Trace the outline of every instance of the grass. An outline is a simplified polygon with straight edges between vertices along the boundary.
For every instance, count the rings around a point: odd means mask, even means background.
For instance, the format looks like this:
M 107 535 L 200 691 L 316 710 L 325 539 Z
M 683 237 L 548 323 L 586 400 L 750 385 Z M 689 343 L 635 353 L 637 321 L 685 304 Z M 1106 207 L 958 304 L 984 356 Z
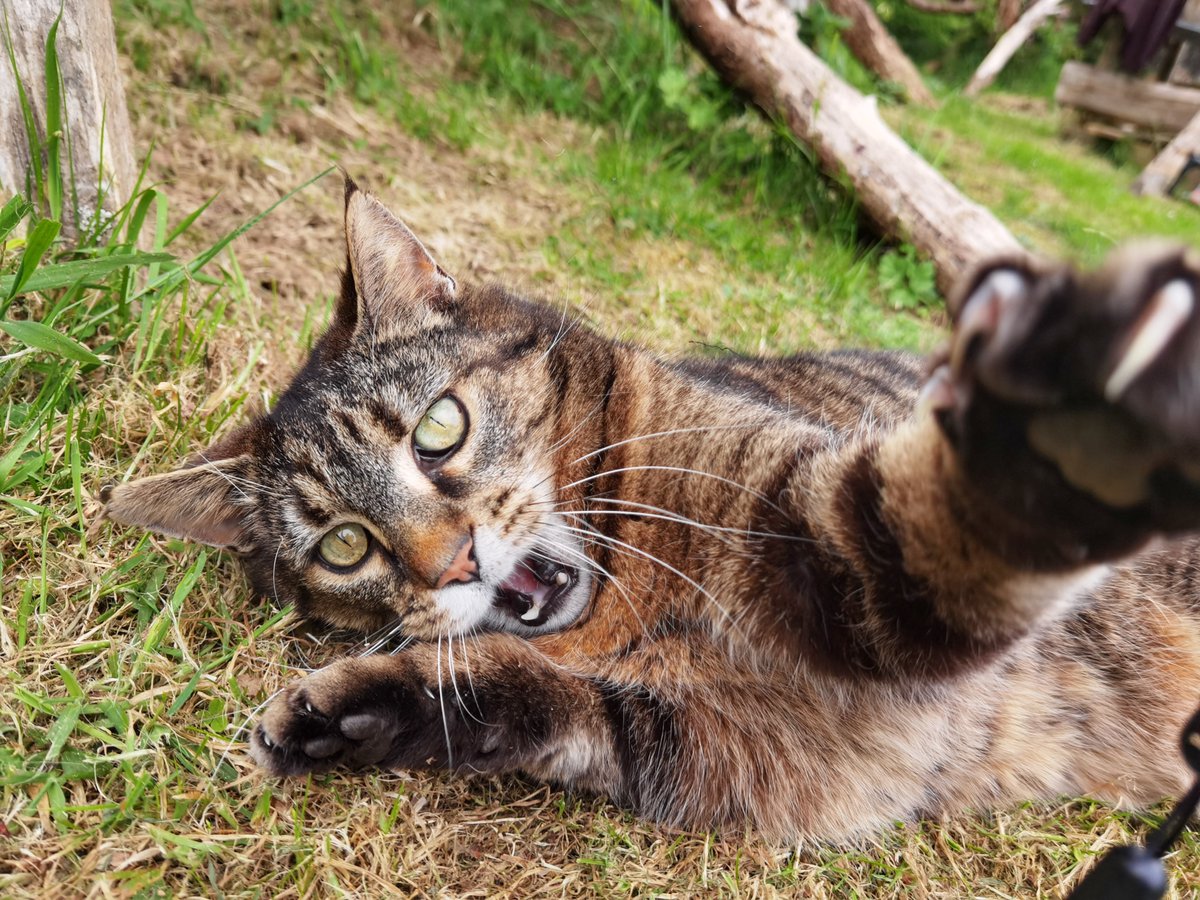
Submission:
M 611 805 L 510 779 L 463 780 L 416 774 L 265 781 L 244 756 L 241 730 L 266 698 L 296 673 L 355 647 L 309 634 L 289 613 L 250 597 L 239 571 L 221 555 L 101 524 L 95 497 L 103 481 L 168 469 L 278 388 L 328 312 L 340 239 L 337 185 L 321 181 L 229 241 L 277 199 L 337 160 L 397 205 L 458 276 L 501 278 L 584 305 L 603 328 L 675 352 L 694 342 L 767 352 L 846 343 L 926 347 L 938 338 L 941 315 L 909 250 L 880 246 L 860 227 L 854 203 L 818 177 L 801 149 L 748 111 L 691 55 L 655 3 L 440 1 L 374 13 L 368 3 L 297 0 L 119 0 L 114 7 L 122 52 L 133 67 L 128 98 L 142 147 L 156 146 L 139 189 L 107 229 L 93 222 L 73 249 L 56 232 L 72 196 L 60 161 L 55 192 L 46 174 L 0 214 L 0 392 L 5 432 L 0 447 L 0 682 L 0 892 L 6 896 L 380 896 L 389 894 L 633 896 L 1050 897 L 1103 847 L 1144 831 L 1148 819 L 1082 800 L 904 827 L 863 848 L 772 848 L 751 836 L 674 833 L 634 819 Z M 1136 233 L 1195 234 L 1195 210 L 1126 196 L 1130 168 L 1059 139 L 1057 116 L 1042 103 L 998 94 L 973 104 L 949 98 L 938 111 L 886 111 L 915 144 L 1035 248 L 1093 258 L 1114 241 Z M 1189 837 L 1173 863 L 1176 897 L 1200 891 L 1196 841 Z M 970 58 L 970 28 L 953 45 Z M 836 33 L 814 34 L 836 56 Z

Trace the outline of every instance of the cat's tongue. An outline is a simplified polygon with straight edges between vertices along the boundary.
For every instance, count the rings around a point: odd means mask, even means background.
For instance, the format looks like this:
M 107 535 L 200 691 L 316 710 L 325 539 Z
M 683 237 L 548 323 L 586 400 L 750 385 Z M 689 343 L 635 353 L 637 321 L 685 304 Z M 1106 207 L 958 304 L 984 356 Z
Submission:
M 522 601 L 528 603 L 528 608 L 520 613 L 520 618 L 526 621 L 536 620 L 540 615 L 547 596 L 553 587 L 546 584 L 528 567 L 523 563 L 519 563 L 511 574 L 501 585 L 501 590 L 510 591 L 521 596 Z
M 515 591 L 520 593 L 532 595 L 539 591 L 545 592 L 548 588 L 540 580 L 534 572 L 523 563 L 519 563 L 515 568 L 513 572 L 506 581 L 502 584 L 502 588 Z

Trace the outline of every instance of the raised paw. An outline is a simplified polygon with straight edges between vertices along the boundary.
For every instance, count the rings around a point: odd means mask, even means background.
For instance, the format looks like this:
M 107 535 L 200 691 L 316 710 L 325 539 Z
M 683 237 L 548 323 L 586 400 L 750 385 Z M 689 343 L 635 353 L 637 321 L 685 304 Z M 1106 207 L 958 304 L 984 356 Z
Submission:
M 954 305 L 955 332 L 945 358 L 932 375 L 925 396 L 959 455 L 969 480 L 1014 517 L 1028 522 L 1030 540 L 1043 539 L 1070 558 L 1097 559 L 1123 554 L 1154 533 L 1200 529 L 1200 260 L 1183 248 L 1142 244 L 1117 251 L 1099 271 L 1081 274 L 1066 266 L 1037 268 L 1025 262 L 999 262 L 982 270 Z
M 389 765 L 407 754 L 415 736 L 426 729 L 432 718 L 432 701 L 400 663 L 385 657 L 391 665 L 380 665 L 370 660 L 344 660 L 314 674 L 284 690 L 270 705 L 251 737 L 251 752 L 256 761 L 274 774 L 293 775 L 341 767 L 358 768 Z

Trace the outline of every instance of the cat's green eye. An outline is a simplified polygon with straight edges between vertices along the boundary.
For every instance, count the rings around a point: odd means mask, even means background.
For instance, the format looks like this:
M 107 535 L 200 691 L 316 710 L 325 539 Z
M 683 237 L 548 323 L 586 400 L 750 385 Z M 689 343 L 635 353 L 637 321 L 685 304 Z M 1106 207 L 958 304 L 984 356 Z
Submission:
M 428 457 L 437 457 L 447 454 L 461 443 L 466 430 L 466 414 L 460 403 L 452 397 L 446 395 L 433 404 L 421 419 L 413 433 L 413 441 L 418 453 Z
M 355 523 L 343 523 L 330 530 L 321 540 L 319 547 L 320 556 L 326 563 L 337 568 L 347 568 L 354 565 L 363 559 L 369 547 L 369 539 L 364 527 Z

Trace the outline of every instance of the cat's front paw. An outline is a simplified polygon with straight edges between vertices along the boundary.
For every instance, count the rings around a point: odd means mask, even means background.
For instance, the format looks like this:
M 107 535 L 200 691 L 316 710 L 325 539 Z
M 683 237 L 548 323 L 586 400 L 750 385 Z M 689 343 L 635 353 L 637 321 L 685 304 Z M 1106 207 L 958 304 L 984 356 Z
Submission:
M 272 701 L 251 737 L 251 753 L 257 763 L 275 775 L 294 775 L 327 770 L 337 767 L 359 768 L 385 766 L 405 755 L 412 736 L 432 718 L 431 701 L 399 659 L 389 657 L 384 665 L 370 659 L 343 660 L 288 687 Z
M 1136 245 L 1115 253 L 1100 271 L 1080 274 L 1066 266 L 1038 270 L 1022 263 L 999 263 L 981 272 L 955 308 L 955 332 L 944 363 L 934 371 L 926 394 L 973 484 L 1071 555 L 1097 559 L 1123 554 L 1154 533 L 1200 529 L 1200 260 L 1186 249 L 1159 245 Z

